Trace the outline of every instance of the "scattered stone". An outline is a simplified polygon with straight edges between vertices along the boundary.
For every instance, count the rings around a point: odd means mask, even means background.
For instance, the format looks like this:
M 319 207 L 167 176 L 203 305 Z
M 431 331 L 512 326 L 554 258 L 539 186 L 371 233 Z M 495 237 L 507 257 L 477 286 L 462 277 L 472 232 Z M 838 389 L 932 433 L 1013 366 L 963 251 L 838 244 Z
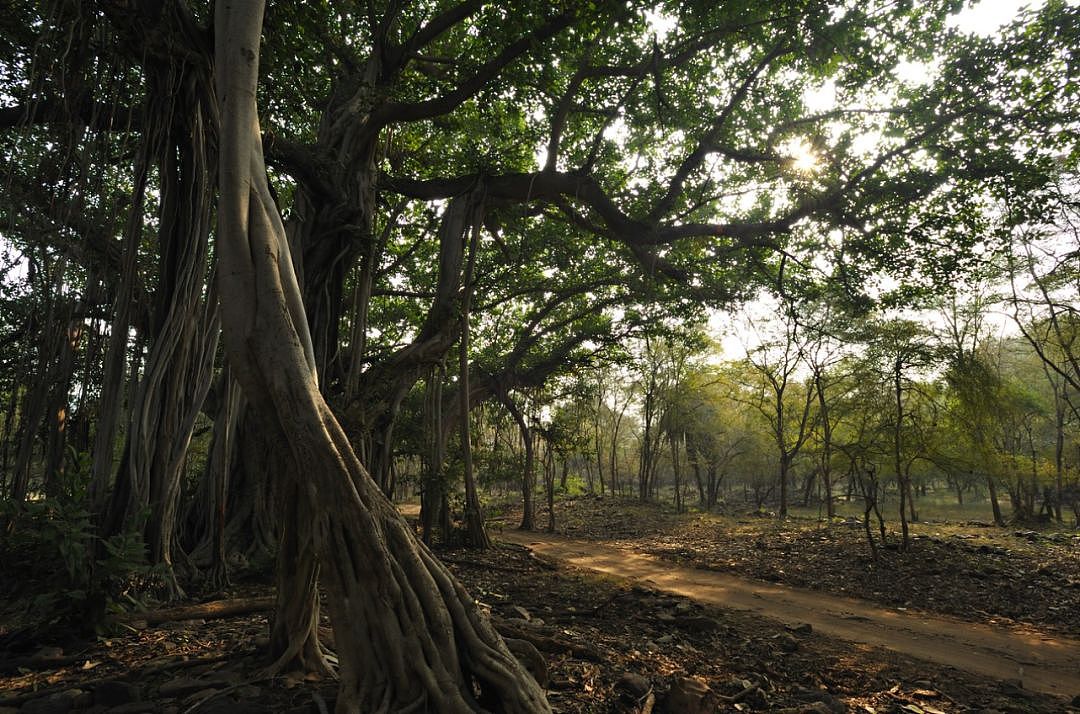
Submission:
M 218 689 L 206 687 L 204 682 L 204 688 L 188 696 L 184 700 L 184 704 L 188 709 L 192 705 L 203 702 L 216 695 L 219 691 Z
M 770 701 L 765 691 L 760 686 L 747 694 L 743 701 L 753 709 L 758 710 L 766 710 L 770 705 Z
M 737 694 L 754 685 L 752 681 L 735 677 L 719 685 L 722 694 L 729 696 Z
M 205 689 L 226 686 L 226 683 L 218 681 L 193 679 L 184 677 L 180 677 L 169 681 L 161 685 L 158 692 L 160 697 L 165 698 L 183 698 Z
M 113 708 L 141 700 L 141 693 L 138 686 L 130 683 L 113 680 L 102 682 L 95 687 L 93 693 L 95 705 Z
M 786 626 L 787 631 L 797 635 L 804 636 L 812 634 L 813 628 L 811 624 L 807 623 L 801 623 L 794 626 Z
M 799 640 L 789 633 L 785 632 L 774 636 L 781 650 L 785 652 L 796 652 L 799 648 Z
M 253 702 L 241 701 L 235 701 L 228 697 L 219 697 L 207 702 L 196 710 L 200 714 L 262 714 L 268 710 L 265 705 Z
M 652 690 L 652 686 L 649 680 L 643 676 L 639 674 L 631 672 L 625 672 L 616 683 L 614 688 L 619 694 L 622 699 L 631 703 L 637 703 L 644 699 Z
M 820 711 L 827 711 L 831 714 L 842 714 L 848 710 L 846 704 L 825 691 L 799 687 L 795 687 L 792 692 L 797 699 L 817 708 Z
M 775 714 L 834 714 L 824 702 L 815 702 L 810 704 L 803 704 L 796 707 L 786 707 L 773 710 Z M 866 711 L 864 708 L 859 711 Z
M 713 632 L 720 629 L 721 626 L 719 622 L 709 617 L 703 616 L 681 616 L 675 618 L 675 624 L 679 627 L 683 629 L 700 632 Z
M 717 711 L 718 699 L 716 695 L 702 679 L 694 677 L 680 677 L 673 682 L 666 699 L 665 710 L 673 714 L 713 714 Z
M 688 601 L 681 601 L 675 605 L 675 611 L 678 613 L 688 613 L 693 609 L 693 605 Z
M 511 625 L 517 627 L 527 627 L 533 622 L 516 617 L 504 618 L 504 624 Z
M 533 618 L 530 612 L 525 608 L 515 604 L 502 607 L 503 611 L 512 616 L 528 622 L 532 620 Z
M 263 689 L 257 686 L 249 684 L 238 688 L 235 693 L 238 698 L 242 700 L 246 700 L 259 698 L 263 693 Z
M 88 692 L 78 689 L 70 689 L 26 702 L 19 710 L 20 714 L 65 714 L 71 710 L 90 706 L 92 702 L 92 695 Z
M 139 702 L 132 702 L 108 709 L 109 714 L 148 714 L 157 711 L 157 705 L 153 702 L 137 701 Z

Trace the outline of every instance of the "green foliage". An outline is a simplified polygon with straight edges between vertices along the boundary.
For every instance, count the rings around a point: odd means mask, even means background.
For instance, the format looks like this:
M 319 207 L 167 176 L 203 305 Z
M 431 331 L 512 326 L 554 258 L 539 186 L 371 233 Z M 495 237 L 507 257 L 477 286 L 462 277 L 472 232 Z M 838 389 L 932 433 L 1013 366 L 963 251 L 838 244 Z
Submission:
M 27 501 L 21 510 L 6 502 L 0 506 L 0 521 L 14 523 L 13 531 L 0 539 L 0 560 L 5 563 L 6 599 L 24 609 L 22 616 L 34 622 L 36 627 L 47 627 L 60 624 L 82 628 L 99 628 L 108 610 L 116 608 L 121 599 L 131 599 L 133 591 L 153 574 L 153 569 L 145 565 L 145 550 L 140 534 L 127 531 L 104 539 L 96 535 L 81 477 L 72 481 L 61 495 Z

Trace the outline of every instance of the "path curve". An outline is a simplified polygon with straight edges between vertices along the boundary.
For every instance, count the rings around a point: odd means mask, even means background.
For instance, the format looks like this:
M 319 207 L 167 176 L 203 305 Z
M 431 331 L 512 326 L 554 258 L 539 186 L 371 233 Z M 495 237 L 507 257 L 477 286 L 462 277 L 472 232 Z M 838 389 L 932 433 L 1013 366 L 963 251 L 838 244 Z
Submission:
M 677 565 L 653 556 L 593 541 L 573 540 L 546 533 L 505 531 L 500 538 L 528 547 L 537 554 L 577 567 L 585 568 L 637 582 L 715 606 L 746 611 L 787 623 L 809 623 L 820 633 L 848 641 L 882 647 L 898 653 L 1001 680 L 1020 680 L 1026 689 L 1070 698 L 1080 694 L 1080 641 L 1046 633 L 1027 627 L 995 627 L 927 613 L 891 609 L 871 602 L 757 581 L 722 573 Z

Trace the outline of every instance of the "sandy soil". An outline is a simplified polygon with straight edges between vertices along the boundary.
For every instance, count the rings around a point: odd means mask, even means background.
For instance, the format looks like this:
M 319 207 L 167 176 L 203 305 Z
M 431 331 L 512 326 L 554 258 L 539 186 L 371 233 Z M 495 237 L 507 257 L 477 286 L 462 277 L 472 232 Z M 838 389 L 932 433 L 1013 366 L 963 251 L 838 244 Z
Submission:
M 507 531 L 501 535 L 502 539 L 528 546 L 536 553 L 565 563 L 644 583 L 712 605 L 746 611 L 787 622 L 798 621 L 809 623 L 815 630 L 844 640 L 886 648 L 893 651 L 1000 680 L 1017 680 L 1028 690 L 1070 697 L 1080 693 L 1080 641 L 1026 627 L 991 626 L 920 612 L 884 607 L 874 603 L 812 591 L 759 582 L 722 573 L 679 566 L 645 554 L 592 541 L 573 540 L 547 534 Z

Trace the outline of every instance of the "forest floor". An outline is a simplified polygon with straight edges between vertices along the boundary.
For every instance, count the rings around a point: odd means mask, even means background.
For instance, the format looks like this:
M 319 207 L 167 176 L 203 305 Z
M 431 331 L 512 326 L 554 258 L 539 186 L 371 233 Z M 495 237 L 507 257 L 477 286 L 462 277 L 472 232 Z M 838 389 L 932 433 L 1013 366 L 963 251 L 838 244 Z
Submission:
M 602 541 L 699 568 L 877 602 L 892 607 L 952 615 L 965 620 L 1004 625 L 1026 624 L 1051 633 L 1080 637 L 1080 530 L 1051 527 L 1039 531 L 1027 528 L 997 528 L 980 521 L 911 523 L 911 550 L 900 552 L 900 535 L 892 530 L 883 546 L 875 522 L 871 522 L 878 549 L 878 561 L 873 558 L 861 523 L 850 521 L 830 525 L 816 518 L 790 518 L 786 521 L 754 514 L 675 513 L 673 508 L 626 499 L 585 497 L 556 502 L 555 532 L 567 537 Z M 507 513 L 501 521 L 506 525 L 519 523 L 520 513 Z M 548 525 L 546 510 L 536 518 L 539 528 Z
M 487 551 L 441 550 L 439 554 L 493 618 L 503 635 L 531 641 L 546 658 L 549 699 L 556 712 L 641 712 L 655 705 L 654 712 L 770 711 L 792 713 L 937 714 L 941 712 L 1080 712 L 1080 700 L 1061 699 L 1023 688 L 1022 679 L 989 678 L 876 647 L 832 637 L 802 617 L 771 619 L 753 613 L 716 607 L 651 586 L 548 561 L 509 541 L 515 534 L 495 527 L 493 534 L 500 545 Z M 254 579 L 221 593 L 208 594 L 194 611 L 172 610 L 130 620 L 107 635 L 87 640 L 23 640 L 19 651 L 0 652 L 0 714 L 80 711 L 226 714 L 333 711 L 335 684 L 329 681 L 307 681 L 302 676 L 264 677 L 269 588 L 264 579 Z M 563 506 L 555 516 L 570 530 L 576 517 L 611 516 L 606 535 L 626 541 L 660 542 L 694 519 L 660 514 L 649 529 L 640 524 L 646 514 L 618 513 L 627 503 L 597 504 L 583 501 Z M 230 614 L 214 603 L 223 598 L 242 605 Z M 857 560 L 858 549 L 848 549 L 848 560 Z

